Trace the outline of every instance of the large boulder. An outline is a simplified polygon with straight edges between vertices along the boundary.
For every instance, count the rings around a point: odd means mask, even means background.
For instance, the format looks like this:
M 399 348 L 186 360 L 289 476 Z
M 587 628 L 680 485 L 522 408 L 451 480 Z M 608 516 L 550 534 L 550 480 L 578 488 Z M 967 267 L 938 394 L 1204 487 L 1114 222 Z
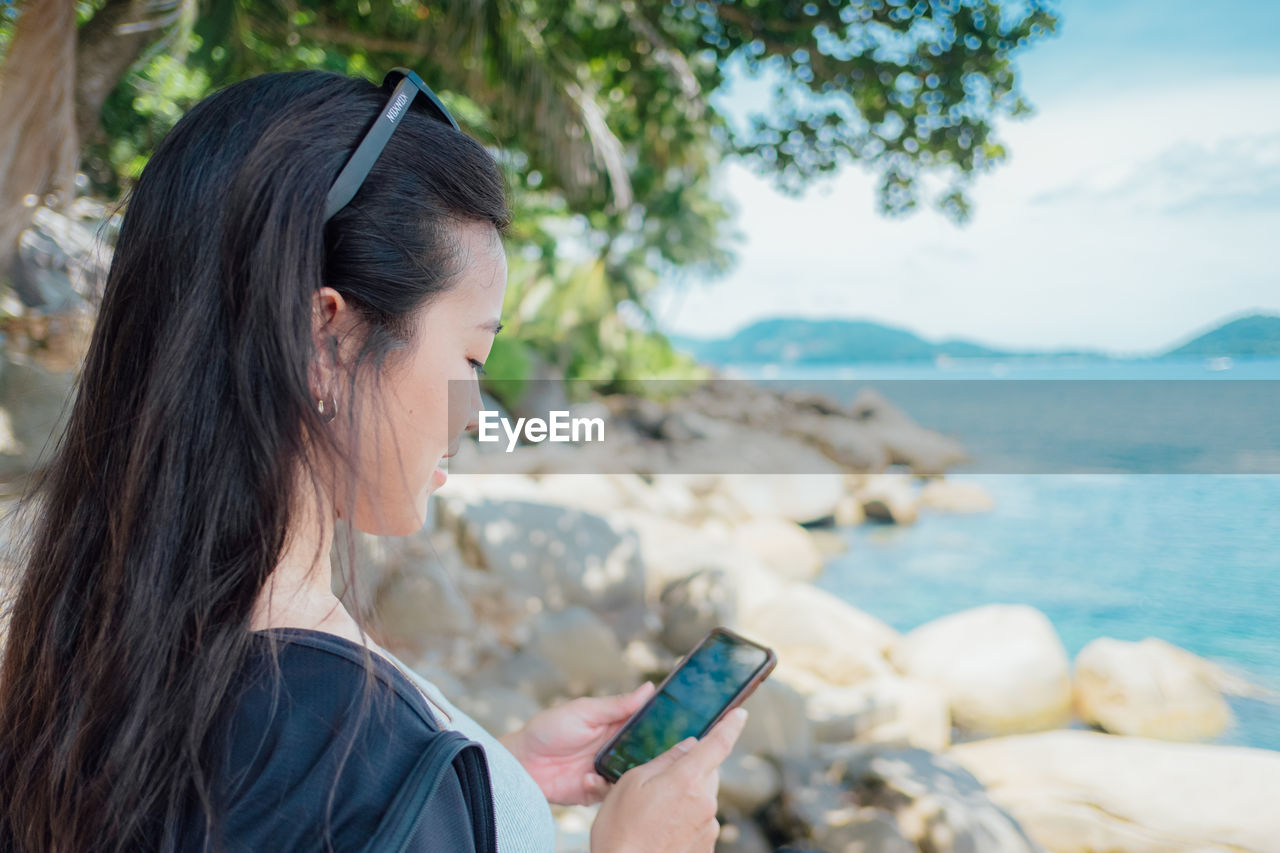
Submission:
M 777 591 L 771 599 L 747 613 L 741 623 L 742 633 L 776 650 L 780 664 L 804 670 L 831 684 L 854 684 L 864 679 L 891 672 L 884 654 L 899 638 L 893 629 L 828 592 L 806 584 L 797 583 L 788 585 Z
M 684 519 L 697 515 L 699 503 L 688 483 L 678 475 L 659 474 L 654 476 L 648 481 L 632 472 L 607 475 L 616 488 L 625 496 L 627 506 L 647 512 L 676 519 Z
M 1035 838 L 1053 853 L 1090 853 L 1103 850 L 1124 853 L 1206 853 L 1210 851 L 1273 853 L 1280 849 L 1280 810 L 1276 806 L 1280 783 L 1280 753 L 1262 749 L 1168 742 L 1072 730 L 1065 730 L 972 742 L 951 748 L 947 755 L 970 771 L 986 786 L 991 798 L 1009 810 Z
M 663 592 L 660 599 L 662 624 L 661 640 L 668 650 L 679 655 L 687 653 L 713 628 L 734 623 L 736 616 L 736 595 L 725 573 L 717 569 L 707 569 L 695 573 L 688 577 L 672 581 Z
M 730 537 L 754 554 L 771 570 L 780 577 L 790 580 L 805 581 L 813 579 L 822 571 L 823 557 L 811 534 L 804 528 L 795 522 L 779 518 L 754 518 L 734 526 L 729 532 Z
M 871 521 L 904 525 L 914 523 L 918 518 L 918 496 L 910 477 L 898 474 L 884 474 L 867 476 L 853 494 L 863 516 Z
M 54 370 L 23 354 L 0 351 L 0 480 L 18 479 L 46 462 L 53 443 L 50 439 L 64 430 L 74 402 L 75 370 Z
M 618 481 L 621 475 L 599 474 L 572 474 L 553 473 L 540 476 L 536 481 L 536 501 L 543 502 L 576 509 L 596 514 L 600 514 L 627 506 L 631 499 L 629 491 Z
M 736 748 L 719 767 L 719 796 L 720 802 L 743 814 L 750 814 L 756 811 L 781 791 L 781 777 L 776 765 L 765 758 Z
M 776 457 L 772 468 L 764 467 L 765 474 L 726 474 L 718 480 L 718 490 L 731 505 L 740 508 L 742 517 L 780 518 L 803 524 L 833 520 L 836 506 L 844 492 L 841 469 L 831 462 L 824 468 L 815 462 L 797 463 L 794 469 L 790 467 L 789 456 L 803 452 L 792 448 L 774 446 L 771 451 Z M 771 442 L 775 440 L 775 436 L 761 436 Z M 782 473 L 794 470 L 798 473 Z
M 872 434 L 861 424 L 844 413 L 824 413 L 811 410 L 797 412 L 782 419 L 779 427 L 788 435 L 802 440 L 821 451 L 828 457 L 847 469 L 858 471 L 881 471 L 889 464 L 889 454 L 876 436 Z
M 874 440 L 878 441 L 888 453 L 890 463 L 906 465 L 917 475 L 940 475 L 950 468 L 971 461 L 960 444 L 954 439 L 921 427 L 901 410 L 887 401 L 879 392 L 872 388 L 863 388 L 849 406 L 850 414 Z
M 736 598 L 734 609 L 740 614 L 770 599 L 786 583 L 769 570 L 753 552 L 712 529 L 700 528 L 667 518 L 636 510 L 622 510 L 608 514 L 609 522 L 623 535 L 634 536 L 639 544 L 639 554 L 643 568 L 646 600 L 656 604 L 670 584 L 701 571 L 720 571 Z
M 891 814 L 903 835 L 913 843 L 912 849 L 941 853 L 1044 853 L 1040 845 L 1016 818 L 990 797 L 977 778 L 957 762 L 922 749 L 879 746 L 848 745 L 820 748 L 822 762 L 832 768 L 828 776 L 836 775 L 844 786 L 852 789 L 861 807 L 879 809 Z
M 919 496 L 919 504 L 932 510 L 953 513 L 975 513 L 989 511 L 994 507 L 994 501 L 990 494 L 977 483 L 937 478 L 929 481 L 921 488 Z
M 570 696 L 615 694 L 634 689 L 638 680 L 637 674 L 627 662 L 620 644 L 613 631 L 588 610 L 580 607 L 571 607 L 561 611 L 544 612 L 535 619 L 536 626 L 524 651 L 546 661 L 563 679 L 565 692 Z
M 1077 656 L 1075 663 L 1074 696 L 1077 713 L 1084 720 L 1112 733 L 1178 740 L 1195 740 L 1212 738 L 1224 731 L 1233 718 L 1230 709 L 1207 669 L 1206 662 L 1188 652 L 1157 638 L 1148 638 L 1138 642 L 1127 642 L 1109 638 L 1100 638 L 1088 644 Z
M 855 740 L 862 742 L 887 743 L 940 751 L 950 744 L 951 726 L 949 711 L 944 694 L 937 687 L 894 675 L 881 675 L 850 686 L 819 687 L 807 696 L 807 711 L 817 740 L 831 743 Z
M 808 760 L 814 743 L 806 712 L 804 696 L 785 684 L 770 678 L 765 680 L 743 703 L 749 715 L 735 748 L 741 754 L 800 760 Z
M 541 709 L 537 703 L 526 695 L 514 689 L 495 685 L 483 685 L 470 688 L 463 693 L 450 698 L 451 702 L 495 737 L 501 737 L 518 729 Z
M 784 762 L 783 793 L 761 813 L 774 837 L 799 839 L 797 846 L 811 850 L 870 853 L 1043 853 L 1043 849 L 1020 827 L 1015 819 L 990 799 L 974 776 L 951 760 L 922 750 L 848 744 L 838 746 L 820 745 L 813 762 Z
M 601 516 L 579 510 L 520 500 L 466 499 L 441 497 L 439 506 L 443 523 L 454 531 L 463 554 L 471 564 L 496 574 L 514 590 L 541 601 L 547 608 L 558 609 L 576 604 L 600 611 L 616 611 L 644 602 L 645 583 L 636 537 L 618 532 Z
M 889 656 L 897 670 L 908 676 L 940 687 L 947 698 L 954 724 L 970 734 L 1014 733 L 1057 727 L 1071 719 L 1071 687 L 1068 658 L 1059 637 L 1049 620 L 1039 611 L 1024 605 L 989 605 L 945 616 L 911 631 L 892 647 Z

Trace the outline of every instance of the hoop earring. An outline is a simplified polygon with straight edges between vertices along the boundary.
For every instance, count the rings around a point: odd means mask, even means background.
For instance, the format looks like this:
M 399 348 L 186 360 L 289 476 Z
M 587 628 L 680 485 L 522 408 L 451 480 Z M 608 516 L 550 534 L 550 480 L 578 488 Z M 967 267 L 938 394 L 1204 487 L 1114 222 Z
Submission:
M 325 402 L 322 398 L 317 400 L 318 405 L 317 408 L 318 413 L 322 415 L 325 423 L 331 422 L 336 416 L 336 398 L 333 398 L 327 413 L 326 410 Z

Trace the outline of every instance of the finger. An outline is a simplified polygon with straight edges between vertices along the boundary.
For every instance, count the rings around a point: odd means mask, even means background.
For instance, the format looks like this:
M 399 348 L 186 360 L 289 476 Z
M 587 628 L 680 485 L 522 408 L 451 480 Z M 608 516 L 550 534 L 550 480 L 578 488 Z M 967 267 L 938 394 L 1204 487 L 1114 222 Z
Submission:
M 600 775 L 593 772 L 589 772 L 584 775 L 583 785 L 583 789 L 586 795 L 586 805 L 590 805 L 600 801 L 607 795 L 610 786 L 608 781 Z
M 642 706 L 651 696 L 655 692 L 655 687 L 651 681 L 646 681 L 634 690 L 624 698 L 623 702 L 632 712 Z
M 690 737 L 681 741 L 644 764 L 632 769 L 641 771 L 641 775 L 648 776 L 658 773 L 685 757 L 689 751 L 695 747 L 698 742 L 696 738 Z
M 727 714 L 699 741 L 689 751 L 680 762 L 682 767 L 696 773 L 705 772 L 718 767 L 729 755 L 744 727 L 747 716 L 747 709 L 739 707 L 734 709 Z
M 652 682 L 646 682 L 630 693 L 617 696 L 601 697 L 584 697 L 574 701 L 581 702 L 584 714 L 591 722 L 605 724 L 624 720 L 629 717 L 646 701 L 653 690 Z

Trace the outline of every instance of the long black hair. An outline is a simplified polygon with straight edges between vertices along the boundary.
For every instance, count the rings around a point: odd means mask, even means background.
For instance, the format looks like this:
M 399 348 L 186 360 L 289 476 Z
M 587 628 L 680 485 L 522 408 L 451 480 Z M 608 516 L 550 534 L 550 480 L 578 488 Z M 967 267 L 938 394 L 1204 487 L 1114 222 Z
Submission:
M 403 120 L 354 200 L 324 224 L 325 193 L 388 96 L 369 81 L 318 71 L 265 74 L 226 87 L 193 106 L 158 146 L 130 195 L 67 425 L 21 502 L 27 520 L 11 550 L 17 568 L 0 677 L 0 849 L 49 853 L 171 849 L 172 831 L 191 802 L 201 805 L 208 829 L 218 825 L 210 771 L 218 713 L 233 697 L 236 676 L 252 651 L 252 609 L 281 555 L 308 478 L 318 501 L 321 465 L 336 462 L 350 476 L 358 435 L 338 441 L 317 410 L 309 375 L 318 351 L 312 328 L 313 294 L 325 284 L 343 294 L 362 320 L 359 355 L 345 367 L 341 408 L 353 426 L 361 397 L 372 399 L 380 371 L 413 344 L 414 317 L 454 283 L 460 264 L 456 223 L 488 223 L 505 236 L 510 222 L 503 171 L 486 147 L 415 106 Z M 359 601 L 353 538 L 344 582 Z M 337 514 L 349 524 L 355 510 L 349 504 Z

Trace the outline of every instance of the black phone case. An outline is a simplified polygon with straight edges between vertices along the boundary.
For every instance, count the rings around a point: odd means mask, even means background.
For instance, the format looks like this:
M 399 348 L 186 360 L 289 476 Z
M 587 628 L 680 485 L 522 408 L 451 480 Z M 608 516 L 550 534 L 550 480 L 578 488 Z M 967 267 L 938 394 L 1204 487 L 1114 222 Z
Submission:
M 748 682 L 744 683 L 703 730 L 696 735 L 700 738 L 713 728 L 728 712 L 742 703 L 775 668 L 777 661 L 776 653 L 768 647 L 750 640 L 724 627 L 715 627 L 684 656 L 657 687 L 646 703 L 632 715 L 598 752 L 594 760 L 595 772 L 612 783 L 619 779 L 604 764 L 604 760 L 624 733 L 647 711 L 670 680 L 674 677 L 702 646 L 718 633 L 727 636 L 736 642 L 762 649 L 767 655 L 765 663 Z

